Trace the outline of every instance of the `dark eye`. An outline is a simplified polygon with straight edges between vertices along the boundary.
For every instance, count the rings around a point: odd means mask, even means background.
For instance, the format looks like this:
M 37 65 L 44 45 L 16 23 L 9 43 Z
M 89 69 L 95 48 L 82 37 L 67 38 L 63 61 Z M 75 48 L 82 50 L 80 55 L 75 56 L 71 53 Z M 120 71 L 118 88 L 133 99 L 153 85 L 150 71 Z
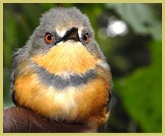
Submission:
M 85 33 L 82 38 L 85 43 L 88 43 L 89 41 L 89 37 L 88 33 Z
M 52 43 L 54 38 L 52 34 L 48 33 L 45 35 L 45 40 L 47 44 L 51 43 L 51 41 Z

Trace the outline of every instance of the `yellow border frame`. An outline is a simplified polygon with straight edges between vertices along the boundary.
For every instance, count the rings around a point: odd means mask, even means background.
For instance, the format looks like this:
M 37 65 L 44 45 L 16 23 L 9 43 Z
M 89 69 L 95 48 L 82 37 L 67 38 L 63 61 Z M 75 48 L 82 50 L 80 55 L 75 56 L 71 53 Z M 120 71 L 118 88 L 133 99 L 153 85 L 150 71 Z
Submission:
M 34 136 L 40 135 L 44 136 L 49 135 L 53 135 L 51 136 L 58 135 L 68 135 L 66 136 L 72 135 L 76 135 L 78 134 L 69 133 L 65 134 L 55 133 L 29 133 L 31 134 L 23 133 L 24 134 L 20 133 L 21 134 L 16 133 L 12 134 L 13 133 L 3 133 L 3 7 L 3 3 L 27 3 L 27 1 L 23 1 L 19 0 L 14 1 L 14 2 L 10 0 L 1 0 L 0 8 L 1 10 L 0 19 L 1 17 L 1 34 L 0 38 L 1 43 L 0 50 L 1 57 L 0 61 L 1 65 L 2 66 L 0 71 L 2 76 L 1 77 L 0 82 L 1 80 L 1 86 L 0 84 L 1 89 L 1 93 L 0 98 L 1 102 L 0 104 L 0 108 L 2 111 L 0 114 L 1 116 L 0 120 L 1 124 L 0 123 L 1 128 L 0 135 L 16 135 L 14 136 L 21 135 L 36 135 Z M 163 114 L 165 111 L 165 107 L 163 107 L 164 104 L 163 103 L 165 103 L 165 93 L 163 92 L 164 88 L 164 84 L 163 83 L 165 83 L 163 79 L 164 72 L 163 71 L 164 64 L 163 59 L 165 56 L 165 54 L 163 54 L 165 51 L 162 43 L 162 129 L 162 133 L 101 133 L 87 134 L 90 135 L 98 135 L 103 136 L 101 135 L 112 136 L 124 135 L 128 136 L 137 135 L 135 136 L 144 135 L 142 136 L 149 135 L 155 136 L 160 135 L 165 135 L 165 118 L 163 115 Z M 70 0 L 69 3 L 162 3 L 162 22 L 164 22 L 163 13 L 163 0 L 151 0 L 153 1 L 145 0 L 133 0 L 135 1 L 127 0 L 124 1 L 120 0 L 104 0 L 104 2 L 101 0 L 89 0 L 91 1 L 86 0 L 80 1 L 72 0 L 72 1 Z M 38 2 L 33 0 L 28 0 L 28 3 L 68 3 L 68 1 L 66 0 L 60 0 L 56 1 L 52 0 L 48 0 L 46 1 L 42 0 Z M 162 26 L 162 38 L 163 40 L 163 36 L 164 28 L 162 24 Z M 79 134 L 82 135 L 87 135 L 85 134 Z

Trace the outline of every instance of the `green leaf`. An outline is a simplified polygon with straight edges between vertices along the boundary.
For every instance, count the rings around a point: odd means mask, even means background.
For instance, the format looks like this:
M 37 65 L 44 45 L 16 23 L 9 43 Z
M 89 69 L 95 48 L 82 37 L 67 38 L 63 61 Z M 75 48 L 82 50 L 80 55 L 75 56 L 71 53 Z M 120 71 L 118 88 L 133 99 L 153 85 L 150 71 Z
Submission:
M 127 77 L 120 80 L 115 80 L 114 86 L 115 86 L 118 92 L 121 96 L 122 97 L 125 108 L 133 119 L 135 119 L 141 126 L 145 133 L 146 132 L 150 132 L 150 133 L 154 132 L 154 133 L 158 132 L 162 132 L 162 62 L 161 64 L 162 58 L 162 43 L 160 42 L 152 42 L 149 46 L 151 50 L 152 54 L 152 62 L 150 66 L 143 68 L 141 68 L 136 71 Z

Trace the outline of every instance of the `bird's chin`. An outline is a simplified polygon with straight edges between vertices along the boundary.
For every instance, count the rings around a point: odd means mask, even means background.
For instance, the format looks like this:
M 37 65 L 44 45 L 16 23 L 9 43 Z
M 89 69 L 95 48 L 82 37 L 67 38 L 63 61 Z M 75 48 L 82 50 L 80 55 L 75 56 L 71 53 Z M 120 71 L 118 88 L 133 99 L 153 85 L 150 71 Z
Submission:
M 95 66 L 98 61 L 98 59 L 91 54 L 82 44 L 81 42 L 76 42 L 72 40 L 68 40 L 70 41 L 62 42 L 58 43 L 57 46 L 52 47 L 46 54 L 36 55 L 38 56 L 33 57 L 33 61 L 39 66 L 43 67 L 44 68 L 48 71 L 53 74 L 60 73 L 66 71 L 67 71 L 78 74 L 86 73 L 86 71 L 87 71 Z

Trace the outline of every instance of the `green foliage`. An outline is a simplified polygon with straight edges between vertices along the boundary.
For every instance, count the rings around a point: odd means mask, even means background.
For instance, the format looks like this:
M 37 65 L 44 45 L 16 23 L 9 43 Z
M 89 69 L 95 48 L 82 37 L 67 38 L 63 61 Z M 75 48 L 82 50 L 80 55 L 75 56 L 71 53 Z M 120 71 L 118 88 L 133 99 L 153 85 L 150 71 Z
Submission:
M 125 108 L 128 112 L 131 117 L 139 122 L 142 128 L 145 132 L 152 132 L 150 133 L 157 132 L 162 132 L 162 80 L 162 76 L 161 78 L 162 72 L 162 67 L 161 63 L 162 59 L 162 52 L 161 54 L 162 47 L 162 43 L 160 42 L 155 42 L 157 41 L 149 43 L 149 47 L 152 52 L 152 64 L 144 68 L 141 68 L 136 71 L 128 76 L 120 80 L 115 80 L 115 81 L 114 85 L 121 96 L 122 97 Z
M 17 40 L 13 35 L 17 36 L 18 33 L 17 28 L 16 20 L 12 13 L 9 11 L 4 9 L 4 24 L 5 22 L 4 29 L 4 39 L 10 38 L 9 39 L 11 40 L 4 40 L 4 49 L 3 47 L 4 55 L 4 64 L 9 67 L 11 62 L 11 58 L 12 58 L 11 56 L 13 48 L 12 48 L 18 41 L 17 42 L 18 38 Z
M 144 34 L 142 35 L 150 34 L 157 40 L 161 40 L 162 38 L 162 29 L 161 24 L 156 17 L 154 12 L 152 8 L 145 4 L 139 3 L 122 3 L 118 4 L 114 3 L 115 4 L 106 4 L 107 7 L 113 8 L 120 14 L 121 18 L 125 20 L 125 21 L 129 23 L 133 30 L 138 34 Z

